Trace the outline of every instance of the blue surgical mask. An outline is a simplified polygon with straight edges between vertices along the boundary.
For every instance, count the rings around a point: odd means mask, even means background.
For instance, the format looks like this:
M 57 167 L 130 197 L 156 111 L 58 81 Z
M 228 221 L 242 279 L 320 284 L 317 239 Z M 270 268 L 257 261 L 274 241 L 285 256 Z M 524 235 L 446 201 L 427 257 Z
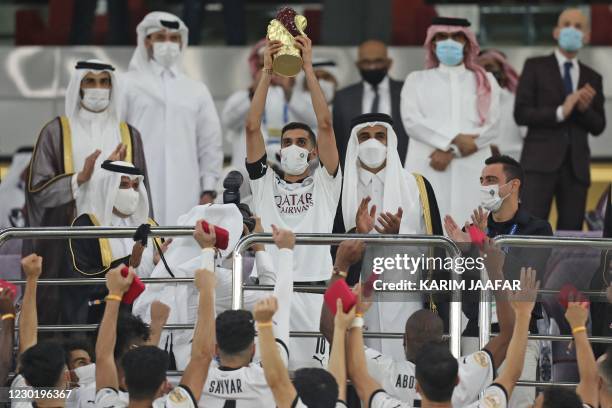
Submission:
M 560 31 L 558 42 L 560 48 L 566 51 L 571 52 L 575 52 L 582 48 L 583 44 L 583 32 L 573 27 L 563 27 Z
M 436 55 L 441 64 L 449 66 L 455 66 L 461 63 L 464 57 L 463 52 L 464 45 L 456 41 L 451 39 L 447 39 L 436 43 Z

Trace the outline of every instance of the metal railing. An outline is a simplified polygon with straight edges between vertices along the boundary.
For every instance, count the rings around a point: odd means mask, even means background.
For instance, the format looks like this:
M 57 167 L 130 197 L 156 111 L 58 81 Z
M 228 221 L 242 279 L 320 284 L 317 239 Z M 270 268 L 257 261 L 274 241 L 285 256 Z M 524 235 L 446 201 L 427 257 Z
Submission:
M 337 244 L 350 239 L 358 239 L 366 243 L 388 246 L 407 245 L 405 246 L 433 245 L 447 249 L 451 257 L 456 258 L 461 256 L 461 252 L 453 241 L 445 237 L 425 235 L 382 235 L 360 234 L 296 234 L 296 244 L 313 245 L 324 245 Z M 242 309 L 243 273 L 242 253 L 254 244 L 275 244 L 271 234 L 252 234 L 242 238 L 236 245 L 233 256 L 232 295 L 232 309 Z M 458 358 L 461 354 L 461 303 L 460 298 L 450 302 L 450 319 L 449 324 L 450 342 L 450 349 L 452 354 Z M 460 274 L 454 273 L 454 279 L 458 278 Z M 460 296 L 460 292 L 454 294 Z
M 570 247 L 583 247 L 607 249 L 612 248 L 612 239 L 596 238 L 543 237 L 502 235 L 495 238 L 493 240 L 497 246 L 501 247 L 505 245 L 509 246 L 537 248 Z M 479 345 L 481 349 L 483 348 L 492 336 L 491 327 L 492 300 L 487 290 L 481 290 L 479 308 Z M 527 337 L 532 340 L 569 341 L 574 337 L 568 335 L 541 335 L 531 334 Z M 576 383 L 563 383 L 528 381 L 520 381 L 516 384 L 520 386 L 542 386 L 547 387 L 556 385 L 563 386 L 576 386 Z M 588 337 L 589 341 L 595 343 L 605 343 L 612 344 L 612 338 L 604 337 Z M 559 290 L 540 289 L 537 294 L 559 294 Z M 586 291 L 581 291 L 586 295 L 602 296 L 602 292 Z M 487 279 L 485 270 L 481 270 L 481 280 L 484 281 Z
M 337 244 L 348 239 L 359 239 L 367 243 L 374 243 L 387 246 L 398 245 L 414 246 L 421 245 L 433 245 L 445 248 L 453 258 L 461 256 L 461 252 L 453 242 L 445 237 L 422 235 L 379 235 L 357 234 L 296 234 L 296 244 L 315 245 L 324 245 Z M 84 238 L 131 238 L 136 231 L 137 227 L 51 227 L 47 228 L 11 228 L 0 231 L 0 246 L 9 239 L 51 239 Z M 272 234 L 252 234 L 241 239 L 235 247 L 233 257 L 232 292 L 232 309 L 242 309 L 243 290 L 267 290 L 265 288 L 244 284 L 242 278 L 243 252 L 255 243 L 274 244 Z M 461 334 L 461 303 L 460 299 L 450 302 L 450 323 L 449 327 L 450 349 L 454 356 L 460 356 Z M 87 279 L 41 279 L 37 282 L 41 285 L 99 285 L 106 281 L 102 278 L 89 278 Z M 151 237 L 191 236 L 195 230 L 190 227 L 151 227 Z M 40 325 L 39 331 L 94 331 L 96 325 Z M 171 283 L 191 283 L 193 278 L 143 278 L 144 283 L 152 284 Z M 402 338 L 403 333 L 390 333 L 370 332 L 363 335 L 372 338 Z M 324 289 L 296 285 L 293 290 L 311 293 L 321 293 Z M 319 337 L 321 332 L 305 332 L 297 331 L 290 334 L 295 337 Z M 193 329 L 193 325 L 167 325 L 166 329 L 171 330 Z M 15 284 L 25 284 L 24 280 L 10 281 Z

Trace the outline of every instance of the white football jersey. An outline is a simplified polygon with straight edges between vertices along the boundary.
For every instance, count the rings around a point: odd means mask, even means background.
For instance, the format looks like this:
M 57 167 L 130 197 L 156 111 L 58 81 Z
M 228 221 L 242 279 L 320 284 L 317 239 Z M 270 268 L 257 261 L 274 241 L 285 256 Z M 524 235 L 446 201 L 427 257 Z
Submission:
M 195 408 L 197 405 L 191 392 L 187 387 L 180 385 L 172 390 L 171 392 L 157 399 L 153 403 L 153 408 Z M 110 388 L 102 388 L 96 393 L 95 400 L 95 408 L 128 408 L 129 402 L 124 400 L 117 390 Z
M 369 373 L 391 397 L 407 403 L 411 406 L 420 406 L 420 397 L 416 390 L 415 365 L 409 361 L 398 361 L 367 347 L 365 351 Z M 454 388 L 452 399 L 453 406 L 465 406 L 477 400 L 478 396 L 494 379 L 494 368 L 491 356 L 488 351 L 482 350 L 458 359 L 460 383 Z
M 246 366 L 235 369 L 222 367 L 217 360 L 213 360 L 210 365 L 205 385 L 198 406 L 204 408 L 244 408 L 275 407 L 274 397 L 266 381 L 263 368 L 258 359 Z M 287 347 L 277 338 L 278 349 L 286 366 L 289 359 Z
M 507 408 L 508 398 L 506 391 L 500 384 L 493 384 L 485 388 L 483 398 L 469 405 L 457 405 L 453 402 L 453 407 L 473 408 Z M 374 392 L 370 399 L 369 408 L 408 408 L 420 406 L 420 404 L 416 405 L 410 404 L 393 397 L 383 390 L 381 389 Z

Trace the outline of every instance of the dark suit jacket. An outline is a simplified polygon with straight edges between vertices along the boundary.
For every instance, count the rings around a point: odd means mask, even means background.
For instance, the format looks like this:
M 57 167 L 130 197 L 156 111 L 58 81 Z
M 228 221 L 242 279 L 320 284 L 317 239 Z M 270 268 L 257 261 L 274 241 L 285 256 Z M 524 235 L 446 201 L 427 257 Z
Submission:
M 363 83 L 359 82 L 342 89 L 335 94 L 333 108 L 333 124 L 340 161 L 342 168 L 344 168 L 344 164 L 347 146 L 351 131 L 350 124 L 351 119 L 363 113 L 362 111 Z M 406 157 L 408 142 L 408 136 L 405 132 L 401 118 L 400 109 L 400 99 L 403 82 L 394 80 L 389 77 L 390 83 L 391 105 L 391 113 L 394 123 L 394 129 L 397 135 L 398 141 L 397 149 L 403 165 Z
M 574 172 L 578 180 L 586 184 L 590 184 L 590 150 L 588 144 L 588 133 L 599 136 L 605 128 L 604 100 L 601 75 L 586 65 L 579 63 L 580 68 L 578 88 L 588 83 L 594 88 L 597 93 L 590 107 L 584 113 L 575 108 L 572 115 L 563 122 L 558 123 L 556 119 L 556 109 L 565 101 L 563 81 L 556 57 L 552 55 L 532 58 L 527 60 L 523 69 L 516 94 L 514 116 L 518 125 L 528 126 L 528 132 L 525 140 L 521 158 L 521 163 L 526 171 L 552 173 L 559 169 L 569 151 Z

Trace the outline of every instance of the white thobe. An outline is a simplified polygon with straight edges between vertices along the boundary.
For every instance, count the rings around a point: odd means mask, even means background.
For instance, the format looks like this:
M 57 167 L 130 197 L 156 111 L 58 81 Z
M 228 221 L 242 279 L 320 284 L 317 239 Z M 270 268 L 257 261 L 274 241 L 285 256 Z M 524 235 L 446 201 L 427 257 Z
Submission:
M 71 118 L 69 120 L 72 144 L 72 154 L 75 172 L 71 180 L 74 199 L 85 190 L 79 188 L 77 181 L 77 175 L 83 168 L 86 158 L 97 150 L 102 151 L 94 167 L 93 177 L 104 160 L 109 157 L 121 141 L 120 126 L 119 122 L 111 117 L 106 111 L 99 113 L 91 112 L 81 108 L 78 112 L 77 117 Z M 76 213 L 78 214 L 82 213 L 77 204 Z
M 401 93 L 401 112 L 403 124 L 410 139 L 406 162 L 407 171 L 420 173 L 429 180 L 435 192 L 441 216 L 450 215 L 461 225 L 468 220 L 471 213 L 479 204 L 480 175 L 485 159 L 491 155 L 490 144 L 495 142 L 499 127 L 499 87 L 494 77 L 487 72 L 488 81 L 491 85 L 491 104 L 485 123 L 481 125 L 477 109 L 476 75 L 462 65 L 451 67 L 441 65 L 436 68 L 413 72 L 408 75 Z M 454 158 L 444 172 L 436 171 L 430 165 L 430 155 L 437 149 L 447 151 L 453 139 L 460 133 L 479 135 L 475 142 L 479 150 L 468 157 Z
M 203 83 L 190 79 L 176 68 L 166 69 L 153 60 L 149 60 L 151 70 L 143 71 L 130 71 L 123 76 L 126 83 L 123 115 L 127 121 L 139 130 L 143 141 L 145 157 L 148 164 L 148 172 L 153 208 L 156 218 L 161 225 L 171 225 L 176 223 L 179 216 L 185 213 L 198 204 L 200 193 L 206 190 L 214 190 L 221 173 L 223 160 L 221 128 L 214 102 L 208 89 Z
M 503 87 L 500 94 L 500 120 L 498 145 L 501 153 L 510 156 L 519 162 L 525 137 L 527 131 L 526 127 L 519 127 L 514 120 L 514 109 L 515 95 Z
M 407 294 L 400 299 L 398 294 L 386 294 L 375 292 L 371 310 L 364 316 L 366 332 L 403 332 L 406 320 L 416 311 L 422 309 L 422 300 L 420 295 Z M 360 167 L 359 172 L 358 197 L 360 201 L 368 195 L 371 199 L 368 210 L 376 204 L 376 219 L 381 214 L 384 201 L 384 184 L 386 168 L 375 174 Z M 380 350 L 384 350 L 385 354 L 401 360 L 405 357 L 401 341 L 397 339 L 382 339 L 366 338 L 365 345 Z M 375 257 L 393 257 L 397 254 L 407 252 L 414 256 L 421 253 L 413 252 L 413 248 L 386 247 L 374 245 L 367 249 L 365 258 L 366 277 L 369 272 L 371 264 L 367 261 Z M 415 205 L 411 208 L 403 208 L 403 221 L 411 220 L 411 228 L 421 227 L 409 233 L 425 234 L 422 209 L 420 205 L 420 200 L 415 200 Z M 388 270 L 377 278 L 385 282 L 398 282 L 402 280 L 411 280 L 417 282 L 419 274 L 412 275 L 405 271 Z M 379 234 L 374 228 L 371 234 Z M 418 197 L 418 191 L 415 186 L 415 193 Z M 381 225 L 376 220 L 377 225 Z

